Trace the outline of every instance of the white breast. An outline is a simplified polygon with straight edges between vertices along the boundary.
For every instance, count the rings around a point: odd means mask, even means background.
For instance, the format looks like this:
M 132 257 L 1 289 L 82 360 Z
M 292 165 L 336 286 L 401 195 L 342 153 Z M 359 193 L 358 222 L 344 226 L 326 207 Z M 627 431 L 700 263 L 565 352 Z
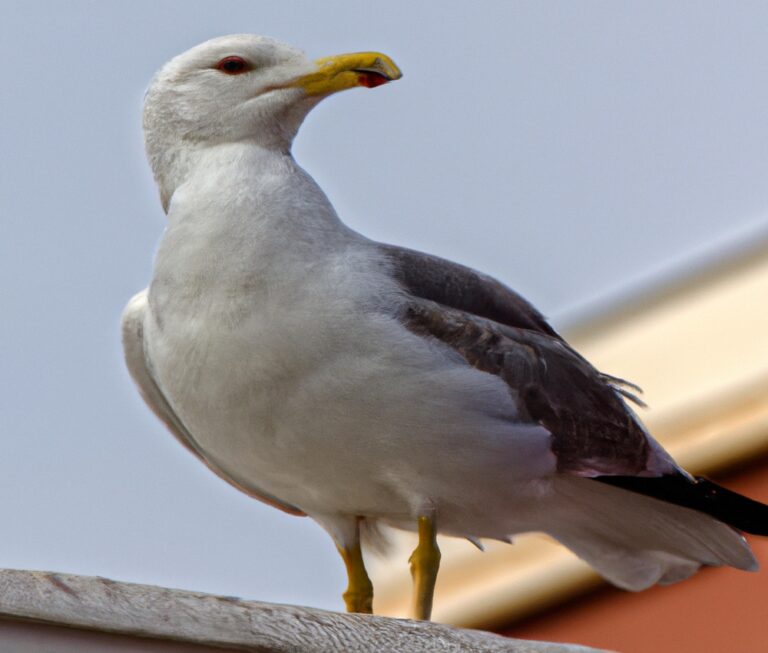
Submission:
M 515 411 L 504 382 L 471 368 L 443 348 L 409 332 L 395 317 L 400 295 L 385 266 L 369 243 L 340 223 L 322 193 L 299 169 L 275 165 L 276 174 L 243 191 L 238 178 L 196 180 L 173 199 L 169 226 L 159 250 L 145 333 L 147 351 L 157 382 L 197 443 L 225 469 L 240 478 L 251 478 L 260 488 L 311 513 L 334 511 L 395 517 L 412 513 L 415 504 L 432 495 L 459 502 L 473 493 L 451 482 L 458 474 L 474 476 L 478 493 L 507 478 L 539 475 L 524 459 L 549 461 L 547 433 L 538 427 L 514 427 Z M 201 206 L 213 206 L 223 184 L 232 184 L 226 204 L 203 212 Z M 285 183 L 296 183 L 304 192 L 285 193 Z M 529 457 L 520 454 L 531 447 L 538 453 Z

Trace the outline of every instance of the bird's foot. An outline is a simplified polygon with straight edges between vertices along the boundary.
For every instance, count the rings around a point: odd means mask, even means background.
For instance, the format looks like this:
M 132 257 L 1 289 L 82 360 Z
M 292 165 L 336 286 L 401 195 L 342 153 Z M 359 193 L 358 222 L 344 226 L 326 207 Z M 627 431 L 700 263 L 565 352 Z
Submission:
M 358 540 L 352 547 L 338 549 L 344 561 L 348 576 L 348 587 L 343 596 L 347 612 L 372 614 L 373 586 L 365 568 L 360 545 Z
M 418 520 L 418 528 L 419 542 L 409 559 L 413 581 L 413 618 L 420 620 L 430 620 L 435 586 L 440 563 L 441 555 L 436 539 L 436 528 L 434 516 L 421 516 Z

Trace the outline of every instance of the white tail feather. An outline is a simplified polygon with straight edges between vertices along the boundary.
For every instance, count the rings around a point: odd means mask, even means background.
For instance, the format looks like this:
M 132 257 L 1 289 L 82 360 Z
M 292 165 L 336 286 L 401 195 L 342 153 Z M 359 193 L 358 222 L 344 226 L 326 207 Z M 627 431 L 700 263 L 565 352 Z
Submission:
M 668 584 L 687 578 L 703 564 L 715 566 L 728 565 L 745 570 L 756 570 L 757 563 L 746 541 L 732 528 L 702 513 L 583 478 L 559 477 L 553 481 L 552 509 L 543 513 L 541 529 L 547 532 L 614 584 L 629 590 L 642 590 L 656 583 Z

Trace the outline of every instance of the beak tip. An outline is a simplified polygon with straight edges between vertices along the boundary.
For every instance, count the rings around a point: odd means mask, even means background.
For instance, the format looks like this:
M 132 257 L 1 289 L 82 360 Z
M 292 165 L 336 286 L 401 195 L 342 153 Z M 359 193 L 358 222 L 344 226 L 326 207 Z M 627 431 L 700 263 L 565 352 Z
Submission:
M 315 73 L 299 80 L 299 84 L 311 95 L 326 95 L 357 86 L 373 88 L 402 78 L 402 72 L 390 57 L 379 52 L 359 52 L 321 58 L 316 61 L 317 69 Z

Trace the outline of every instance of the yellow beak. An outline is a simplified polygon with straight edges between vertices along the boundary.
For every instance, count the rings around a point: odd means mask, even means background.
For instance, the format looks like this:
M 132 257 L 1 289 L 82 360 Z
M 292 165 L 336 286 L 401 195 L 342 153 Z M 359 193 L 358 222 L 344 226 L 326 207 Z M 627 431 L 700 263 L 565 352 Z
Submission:
M 316 71 L 299 78 L 293 85 L 303 88 L 307 94 L 312 96 L 329 94 L 358 86 L 373 87 L 401 78 L 402 73 L 393 61 L 386 55 L 375 52 L 356 53 L 339 55 L 321 58 L 315 62 L 317 67 Z

